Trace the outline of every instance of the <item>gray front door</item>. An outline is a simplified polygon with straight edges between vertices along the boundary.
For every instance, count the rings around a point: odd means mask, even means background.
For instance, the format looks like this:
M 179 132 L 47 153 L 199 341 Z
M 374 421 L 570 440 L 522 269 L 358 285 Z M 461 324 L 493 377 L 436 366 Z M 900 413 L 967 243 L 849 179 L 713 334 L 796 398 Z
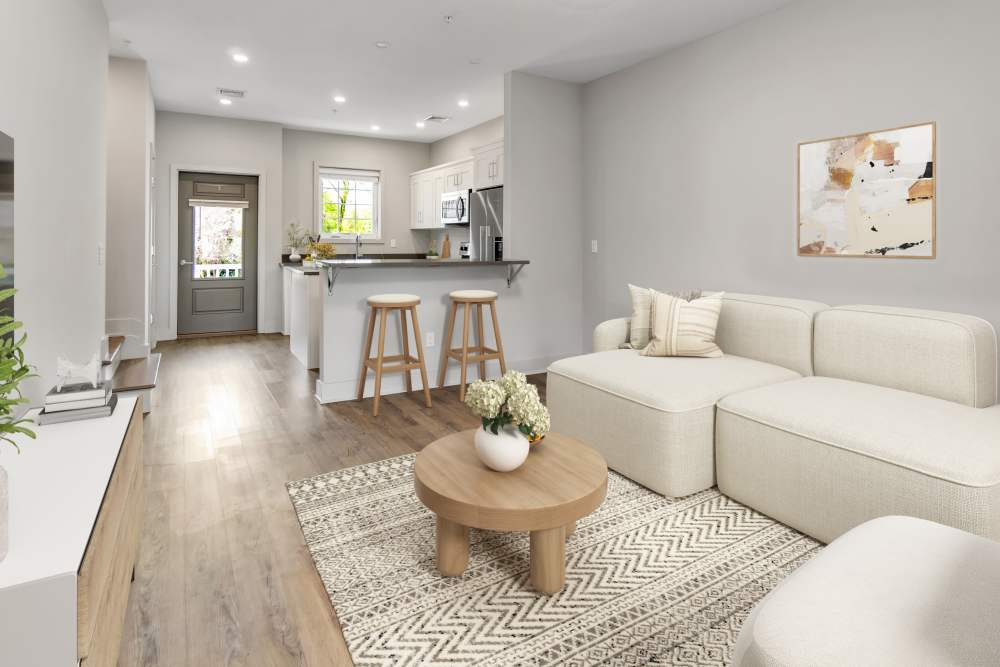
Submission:
M 179 176 L 178 298 L 177 331 L 178 335 L 251 331 L 257 329 L 257 209 L 258 179 L 254 176 L 246 176 L 181 172 Z

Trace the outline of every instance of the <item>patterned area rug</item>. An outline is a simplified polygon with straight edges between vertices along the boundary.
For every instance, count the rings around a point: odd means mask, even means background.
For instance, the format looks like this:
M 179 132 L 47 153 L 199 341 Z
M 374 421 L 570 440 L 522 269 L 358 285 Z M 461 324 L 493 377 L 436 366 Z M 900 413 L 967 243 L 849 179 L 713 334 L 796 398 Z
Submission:
M 287 484 L 310 550 L 342 626 L 351 653 L 357 665 L 644 665 L 649 664 L 720 665 L 729 663 L 736 637 L 749 609 L 779 581 L 818 552 L 820 544 L 720 494 L 715 488 L 679 500 L 666 498 L 611 472 L 607 499 L 595 513 L 581 520 L 566 545 L 566 587 L 553 597 L 536 594 L 529 585 L 528 534 L 470 531 L 470 563 L 464 577 L 443 579 L 435 570 L 435 517 L 415 496 L 411 471 L 415 455 L 407 455 Z

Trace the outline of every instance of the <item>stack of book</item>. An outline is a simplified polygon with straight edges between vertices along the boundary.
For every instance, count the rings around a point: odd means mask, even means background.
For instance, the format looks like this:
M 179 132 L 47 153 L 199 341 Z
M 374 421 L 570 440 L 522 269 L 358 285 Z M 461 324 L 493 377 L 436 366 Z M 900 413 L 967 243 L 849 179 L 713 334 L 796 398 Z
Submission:
M 111 382 L 104 381 L 98 384 L 96 388 L 89 383 L 66 384 L 59 391 L 55 387 L 46 394 L 44 407 L 37 420 L 40 425 L 51 424 L 110 416 L 113 412 L 117 401 L 117 396 L 111 392 Z

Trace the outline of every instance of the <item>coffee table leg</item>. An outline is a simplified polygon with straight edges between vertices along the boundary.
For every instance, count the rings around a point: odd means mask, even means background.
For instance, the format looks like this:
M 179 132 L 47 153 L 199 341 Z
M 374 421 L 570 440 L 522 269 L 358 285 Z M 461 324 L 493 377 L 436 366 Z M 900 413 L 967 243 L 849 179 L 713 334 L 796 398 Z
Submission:
M 438 516 L 436 532 L 437 540 L 437 562 L 439 572 L 445 576 L 461 576 L 465 571 L 468 561 L 469 549 L 468 528 Z
M 565 526 L 560 526 L 552 529 L 534 531 L 530 532 L 530 577 L 532 585 L 537 591 L 548 594 L 552 594 L 561 590 L 565 581 Z
M 565 536 L 567 539 L 573 535 L 576 529 L 576 523 L 575 521 L 565 526 Z

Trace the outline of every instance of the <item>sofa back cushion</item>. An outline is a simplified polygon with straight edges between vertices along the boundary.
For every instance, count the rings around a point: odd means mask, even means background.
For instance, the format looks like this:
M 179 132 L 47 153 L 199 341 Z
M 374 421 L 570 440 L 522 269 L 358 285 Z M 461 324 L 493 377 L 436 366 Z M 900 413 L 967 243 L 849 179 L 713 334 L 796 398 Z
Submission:
M 975 407 L 989 407 L 997 401 L 997 344 L 994 329 L 987 321 L 972 316 L 943 312 L 879 306 L 852 305 L 835 307 L 821 313 L 816 317 L 814 361 L 816 375 L 859 381 L 931 396 Z
M 819 302 L 726 292 L 723 297 L 722 309 L 716 334 L 716 342 L 724 353 L 745 357 L 785 367 L 805 376 L 813 375 L 813 320 L 816 313 L 829 307 Z

